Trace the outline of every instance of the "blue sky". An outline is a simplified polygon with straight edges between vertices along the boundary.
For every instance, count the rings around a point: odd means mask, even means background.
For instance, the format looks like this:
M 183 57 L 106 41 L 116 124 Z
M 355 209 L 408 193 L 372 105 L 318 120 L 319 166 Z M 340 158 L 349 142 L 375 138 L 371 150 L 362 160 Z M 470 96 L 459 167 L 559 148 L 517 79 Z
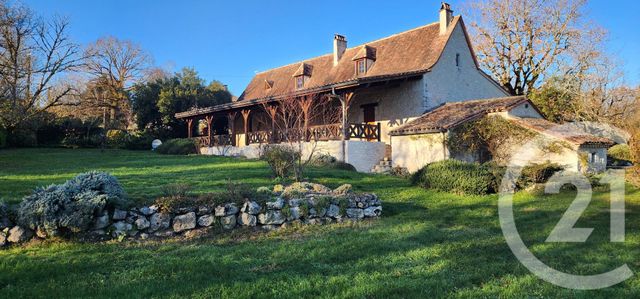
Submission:
M 84 44 L 94 41 L 101 36 L 110 35 L 138 43 L 153 56 L 156 65 L 175 71 L 187 66 L 196 68 L 202 77 L 208 80 L 217 79 L 227 84 L 234 94 L 239 95 L 256 71 L 260 71 L 331 52 L 333 33 L 340 33 L 346 35 L 349 45 L 352 46 L 436 21 L 440 1 L 410 1 L 406 0 L 366 1 L 336 1 L 332 0 L 314 1 L 167 1 L 163 0 L 145 1 L 135 1 L 23 0 L 26 4 L 39 13 L 46 16 L 56 14 L 68 17 L 71 23 L 70 34 L 77 42 Z M 640 1 L 630 0 L 608 1 L 598 0 L 588 2 L 587 11 L 593 20 L 608 30 L 610 34 L 608 49 L 620 58 L 631 84 L 640 84 L 640 18 L 636 17 L 640 9 Z M 456 9 L 462 1 L 450 1 L 456 15 Z

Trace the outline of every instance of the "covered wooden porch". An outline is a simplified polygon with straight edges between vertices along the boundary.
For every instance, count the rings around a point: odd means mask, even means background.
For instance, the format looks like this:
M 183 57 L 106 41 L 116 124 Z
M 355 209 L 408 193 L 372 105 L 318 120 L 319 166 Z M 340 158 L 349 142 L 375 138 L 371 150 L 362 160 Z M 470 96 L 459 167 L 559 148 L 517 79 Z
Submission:
M 304 95 L 281 99 L 268 99 L 246 103 L 237 102 L 179 113 L 175 116 L 186 121 L 188 138 L 195 138 L 201 147 L 228 146 L 246 146 L 252 144 L 272 144 L 298 142 L 309 142 L 353 139 L 379 142 L 381 138 L 381 133 L 380 123 L 358 123 L 348 122 L 347 116 L 354 93 L 350 92 L 342 94 L 326 94 Z

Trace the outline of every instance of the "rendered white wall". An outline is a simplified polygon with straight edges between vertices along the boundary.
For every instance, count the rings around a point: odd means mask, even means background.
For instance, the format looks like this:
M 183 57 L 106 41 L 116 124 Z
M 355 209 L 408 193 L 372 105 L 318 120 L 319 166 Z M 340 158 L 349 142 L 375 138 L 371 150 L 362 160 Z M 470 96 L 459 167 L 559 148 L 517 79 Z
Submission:
M 444 143 L 445 139 L 441 133 L 435 133 L 431 134 L 426 134 L 399 136 L 392 136 L 392 160 L 393 166 L 405 167 L 411 172 L 415 172 L 427 164 L 445 159 L 448 155 L 447 149 Z
M 458 23 L 454 29 L 450 38 L 439 60 L 430 72 L 426 73 L 423 80 L 424 87 L 423 102 L 423 107 L 430 110 L 446 102 L 456 102 L 470 100 L 510 96 L 494 82 L 481 73 L 476 67 L 467 41 L 460 23 Z M 456 54 L 459 54 L 459 63 L 456 67 Z
M 385 149 L 385 144 L 381 142 L 373 142 L 349 140 L 345 141 L 346 157 L 346 162 L 351 164 L 360 172 L 370 172 L 374 165 L 378 164 L 384 157 Z M 260 157 L 264 145 L 255 144 L 251 144 L 247 146 L 224 146 L 204 147 L 200 149 L 201 154 L 208 155 L 233 156 L 241 156 L 252 159 L 256 159 Z M 341 141 L 324 141 L 315 143 L 309 142 L 302 143 L 302 153 L 303 159 L 307 159 L 312 152 L 315 155 L 325 154 L 330 155 L 339 159 L 342 155 L 342 145 Z M 298 147 L 297 142 L 289 146 Z

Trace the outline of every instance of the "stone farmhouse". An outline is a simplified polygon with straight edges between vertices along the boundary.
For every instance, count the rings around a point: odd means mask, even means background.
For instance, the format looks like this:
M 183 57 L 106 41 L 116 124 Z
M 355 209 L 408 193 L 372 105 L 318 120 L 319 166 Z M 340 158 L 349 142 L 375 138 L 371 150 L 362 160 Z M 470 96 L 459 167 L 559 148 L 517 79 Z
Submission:
M 462 17 L 454 16 L 449 5 L 443 2 L 439 12 L 440 21 L 353 47 L 348 47 L 346 37 L 336 34 L 333 40 L 333 53 L 290 64 L 256 74 L 238 99 L 230 103 L 204 108 L 197 108 L 176 114 L 177 118 L 185 120 L 188 125 L 188 137 L 198 138 L 202 154 L 225 155 L 240 155 L 252 158 L 257 157 L 264 144 L 302 142 L 303 152 L 328 154 L 353 165 L 359 171 L 365 172 L 387 170 L 391 167 L 403 167 L 414 172 L 429 162 L 452 158 L 479 161 L 478 155 L 457 156 L 451 153 L 447 140 L 453 128 L 488 115 L 496 115 L 529 130 L 540 132 L 551 140 L 559 140 L 568 145 L 561 151 L 538 158 L 558 162 L 570 169 L 600 171 L 606 169 L 606 149 L 613 144 L 610 140 L 581 132 L 546 132 L 556 125 L 545 120 L 533 104 L 523 96 L 512 96 L 480 69 Z M 299 101 L 303 117 L 290 127 L 283 126 L 284 101 Z M 329 108 L 313 110 L 321 117 L 309 117 L 310 106 L 319 99 L 329 99 Z M 322 111 L 340 111 L 338 118 L 332 113 Z

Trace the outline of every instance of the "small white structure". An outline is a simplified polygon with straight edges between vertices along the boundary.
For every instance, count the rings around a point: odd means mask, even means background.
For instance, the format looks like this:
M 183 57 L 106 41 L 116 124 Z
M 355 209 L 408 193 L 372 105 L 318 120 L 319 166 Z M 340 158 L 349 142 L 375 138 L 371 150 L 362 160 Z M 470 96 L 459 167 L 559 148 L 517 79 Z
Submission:
M 161 144 L 162 146 L 162 144 L 161 140 L 157 139 L 155 139 L 153 140 L 151 145 L 152 149 L 153 150 L 157 149 Z

